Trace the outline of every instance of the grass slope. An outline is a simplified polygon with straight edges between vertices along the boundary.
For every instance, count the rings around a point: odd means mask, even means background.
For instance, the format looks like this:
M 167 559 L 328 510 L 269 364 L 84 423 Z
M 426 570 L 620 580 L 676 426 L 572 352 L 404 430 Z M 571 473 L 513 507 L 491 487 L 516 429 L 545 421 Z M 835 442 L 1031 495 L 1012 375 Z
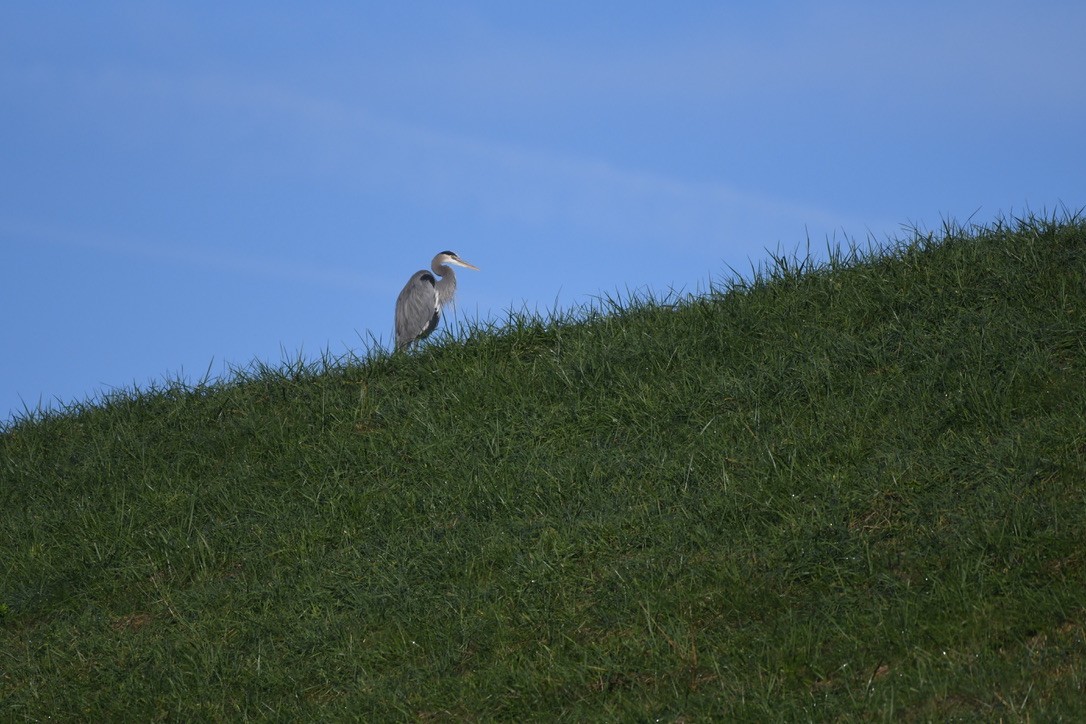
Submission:
M 0 708 L 12 719 L 300 718 L 665 719 L 987 718 L 1086 719 L 1086 223 L 1073 218 L 1023 220 L 911 239 L 876 253 L 845 253 L 816 268 L 782 260 L 757 278 L 675 306 L 638 299 L 577 321 L 516 318 L 500 333 L 482 331 L 413 354 L 347 363 L 256 368 L 225 384 L 161 387 L 15 421 L 0 436 Z

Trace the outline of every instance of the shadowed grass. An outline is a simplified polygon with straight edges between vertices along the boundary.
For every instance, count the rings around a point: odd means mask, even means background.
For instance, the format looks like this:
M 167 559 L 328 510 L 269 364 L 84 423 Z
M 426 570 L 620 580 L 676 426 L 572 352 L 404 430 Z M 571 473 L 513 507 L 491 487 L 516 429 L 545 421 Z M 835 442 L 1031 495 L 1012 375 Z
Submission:
M 407 355 L 389 356 L 373 346 L 363 357 L 253 366 L 222 382 L 166 384 L 15 421 L 0 436 L 0 708 L 16 719 L 283 718 L 593 719 L 1080 718 L 1086 714 L 1086 561 L 1081 538 L 1086 505 L 1086 225 L 1071 217 L 1019 219 L 978 230 L 947 226 L 940 236 L 917 234 L 883 249 L 837 251 L 825 265 L 780 256 L 746 282 L 734 276 L 703 296 L 603 298 L 597 307 L 547 319 L 518 312 L 499 328 L 481 325 Z

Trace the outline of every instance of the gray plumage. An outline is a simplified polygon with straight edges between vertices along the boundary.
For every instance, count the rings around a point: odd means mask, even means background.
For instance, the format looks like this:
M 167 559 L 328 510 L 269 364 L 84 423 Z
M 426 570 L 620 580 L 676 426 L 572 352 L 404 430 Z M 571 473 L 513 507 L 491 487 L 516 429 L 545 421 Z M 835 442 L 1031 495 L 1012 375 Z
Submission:
M 457 286 L 455 273 L 448 263 L 478 271 L 475 266 L 460 259 L 453 251 L 443 251 L 435 256 L 431 265 L 432 271 L 420 270 L 413 274 L 397 298 L 395 313 L 395 342 L 397 351 L 405 350 L 417 341 L 426 338 L 438 325 L 442 308 L 452 300 Z

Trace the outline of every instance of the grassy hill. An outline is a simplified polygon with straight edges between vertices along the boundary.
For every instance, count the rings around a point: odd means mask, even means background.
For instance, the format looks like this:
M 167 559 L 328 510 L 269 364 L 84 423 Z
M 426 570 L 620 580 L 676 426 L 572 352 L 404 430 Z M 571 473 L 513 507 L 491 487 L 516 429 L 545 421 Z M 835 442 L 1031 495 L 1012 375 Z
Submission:
M 755 278 L 676 305 L 640 299 L 564 321 L 516 317 L 501 331 L 483 330 L 406 355 L 249 369 L 228 382 L 205 385 L 168 384 L 13 422 L 0 435 L 0 707 L 5 719 L 433 719 L 640 720 L 896 718 L 1085 719 L 1086 710 L 1086 222 L 1073 218 L 1023 220 L 910 238 L 873 253 L 842 252 L 824 266 L 779 259 Z

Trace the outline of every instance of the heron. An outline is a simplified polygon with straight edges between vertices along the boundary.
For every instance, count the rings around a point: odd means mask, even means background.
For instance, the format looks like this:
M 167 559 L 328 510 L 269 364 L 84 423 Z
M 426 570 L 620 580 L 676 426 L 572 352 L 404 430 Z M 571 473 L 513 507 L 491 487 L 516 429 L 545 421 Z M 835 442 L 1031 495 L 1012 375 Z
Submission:
M 442 308 L 453 299 L 457 285 L 456 276 L 450 264 L 478 271 L 477 267 L 459 258 L 456 253 L 447 250 L 439 253 L 433 258 L 431 265 L 432 271 L 420 270 L 413 274 L 398 296 L 395 311 L 395 342 L 397 351 L 403 350 L 432 333 L 439 323 Z

